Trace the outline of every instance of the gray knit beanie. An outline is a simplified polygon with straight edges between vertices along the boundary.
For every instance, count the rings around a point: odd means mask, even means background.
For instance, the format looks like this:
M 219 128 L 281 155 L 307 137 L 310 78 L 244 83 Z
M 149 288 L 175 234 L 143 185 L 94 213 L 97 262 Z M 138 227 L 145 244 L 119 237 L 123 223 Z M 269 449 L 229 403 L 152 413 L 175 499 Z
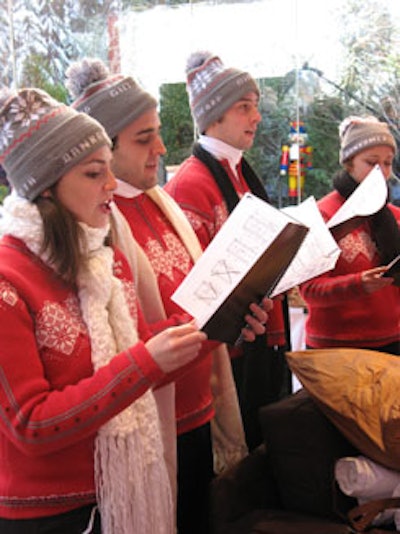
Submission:
M 246 72 L 233 68 L 225 67 L 220 58 L 206 51 L 200 51 L 191 54 L 187 61 L 186 69 L 187 79 L 187 90 L 192 114 L 200 133 L 204 132 L 210 124 L 220 119 L 232 105 L 247 93 L 254 92 L 259 95 L 259 89 L 255 80 Z
M 92 116 L 103 125 L 111 139 L 117 136 L 119 132 L 133 122 L 144 113 L 153 108 L 157 107 L 156 99 L 139 86 L 132 78 L 119 75 L 111 75 L 102 61 L 98 59 L 85 58 L 80 62 L 73 63 L 66 72 L 66 86 L 70 93 L 72 98 L 76 100 L 72 103 L 72 107 Z
M 91 153 L 103 146 L 112 144 L 103 127 L 95 120 L 57 101 L 41 90 L 33 88 L 25 88 L 15 92 L 4 88 L 0 93 L 0 164 L 4 167 L 9 182 L 19 195 L 31 201 L 42 192 L 54 184 L 68 171 Z
M 343 164 L 360 152 L 371 147 L 383 145 L 391 147 L 396 154 L 396 143 L 387 123 L 381 122 L 373 116 L 362 117 L 354 116 L 348 116 L 339 126 L 339 134 L 341 145 L 339 157 L 340 164 Z

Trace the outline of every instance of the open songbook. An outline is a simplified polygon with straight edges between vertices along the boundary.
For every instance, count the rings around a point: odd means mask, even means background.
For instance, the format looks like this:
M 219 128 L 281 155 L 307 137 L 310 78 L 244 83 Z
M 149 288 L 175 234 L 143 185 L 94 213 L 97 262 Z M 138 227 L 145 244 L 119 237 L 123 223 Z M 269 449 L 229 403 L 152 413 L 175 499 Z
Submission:
M 340 253 L 333 231 L 337 227 L 344 231 L 346 221 L 372 214 L 379 210 L 386 200 L 386 182 L 378 166 L 368 176 L 342 206 L 338 217 L 334 217 L 330 228 L 330 221 L 325 225 L 314 198 L 310 197 L 298 206 L 291 206 L 280 210 L 249 193 L 245 194 L 185 279 L 172 296 L 172 300 L 196 319 L 198 326 L 208 334 L 209 338 L 232 344 L 236 342 L 245 323 L 244 317 L 251 302 L 258 302 L 265 296 L 275 297 L 297 285 L 334 268 Z
M 277 285 L 270 295 L 272 297 L 283 293 L 297 285 L 334 268 L 337 260 L 340 254 L 340 250 L 335 240 L 326 225 L 319 210 L 314 197 L 310 197 L 298 205 L 284 208 L 281 211 L 296 218 L 308 227 L 309 231 L 297 254 Z
M 215 339 L 233 344 L 237 341 L 250 303 L 259 301 L 266 295 L 271 296 L 293 260 L 310 229 L 306 225 L 251 194 L 246 192 L 220 230 L 180 286 L 171 298 L 195 318 L 199 327 L 207 333 L 210 339 Z

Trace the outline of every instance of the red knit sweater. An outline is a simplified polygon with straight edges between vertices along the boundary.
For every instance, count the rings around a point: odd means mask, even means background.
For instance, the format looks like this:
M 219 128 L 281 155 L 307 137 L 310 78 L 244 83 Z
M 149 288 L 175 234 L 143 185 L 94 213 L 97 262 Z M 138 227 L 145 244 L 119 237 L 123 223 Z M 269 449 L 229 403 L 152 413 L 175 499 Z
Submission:
M 210 171 L 198 158 L 192 156 L 183 162 L 174 177 L 165 185 L 165 189 L 176 201 L 184 211 L 197 234 L 203 248 L 207 247 L 228 217 L 227 206 L 217 185 Z M 281 301 L 275 298 L 273 310 L 269 314 L 269 319 L 266 325 L 269 345 L 285 346 L 284 323 Z M 239 167 L 239 177 L 235 178 L 227 161 L 222 159 L 220 162 L 229 176 L 236 191 L 240 197 L 249 190 L 248 186 L 243 177 Z
M 181 308 L 171 300 L 171 296 L 193 266 L 192 259 L 172 225 L 156 204 L 145 193 L 133 198 L 126 198 L 115 194 L 114 199 L 118 207 L 127 220 L 135 238 L 146 254 L 156 275 L 161 296 L 167 317 L 177 313 L 182 313 Z M 176 404 L 177 432 L 181 434 L 199 427 L 212 419 L 214 413 L 210 383 L 212 358 L 210 351 L 218 343 L 207 341 L 203 346 L 200 357 L 193 363 L 186 367 L 186 373 L 175 381 L 176 390 L 175 394 Z
M 5 235 L 0 243 L 0 516 L 7 518 L 33 518 L 60 513 L 95 501 L 93 456 L 94 438 L 99 427 L 130 404 L 164 376 L 142 342 L 114 357 L 112 361 L 94 374 L 91 362 L 90 340 L 82 318 L 76 293 L 67 286 L 17 239 Z M 138 321 L 138 328 L 141 339 L 147 339 L 150 334 L 136 305 L 134 289 L 126 262 L 120 256 L 115 270 L 129 290 L 129 304 L 133 315 Z
M 400 287 L 390 286 L 370 294 L 366 293 L 361 282 L 361 272 L 382 265 L 375 244 L 371 237 L 371 231 L 367 221 L 338 241 L 341 253 L 334 269 L 301 285 L 301 293 L 308 306 L 308 315 L 306 325 L 306 344 L 314 348 L 322 348 L 339 346 L 358 347 L 378 347 L 398 341 L 400 337 L 399 323 L 400 319 Z M 329 220 L 345 200 L 338 192 L 334 191 L 319 201 L 318 206 L 325 220 Z M 400 208 L 389 204 L 389 207 L 400 225 Z

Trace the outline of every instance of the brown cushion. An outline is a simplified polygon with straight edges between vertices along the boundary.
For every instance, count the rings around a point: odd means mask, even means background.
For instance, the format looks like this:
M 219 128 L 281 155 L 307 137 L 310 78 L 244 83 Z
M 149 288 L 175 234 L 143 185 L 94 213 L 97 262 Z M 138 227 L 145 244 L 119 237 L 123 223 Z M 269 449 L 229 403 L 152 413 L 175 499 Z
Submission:
M 248 515 L 253 510 L 269 508 L 276 509 L 280 507 L 280 502 L 272 472 L 267 460 L 264 445 L 260 446 L 236 464 L 214 478 L 211 484 L 211 517 L 214 530 L 225 525 L 232 524 L 237 520 Z
M 292 352 L 287 353 L 288 364 L 310 395 L 329 419 L 360 452 L 379 463 L 393 469 L 400 469 L 400 361 L 399 357 L 375 351 L 356 349 L 336 348 L 338 349 L 320 349 Z
M 306 391 L 301 390 L 296 393 L 280 401 L 263 407 L 260 411 L 260 420 L 263 431 L 268 460 L 272 469 L 282 504 L 286 510 L 328 518 L 340 518 L 357 503 L 341 493 L 334 483 L 334 465 L 337 459 L 343 456 L 358 454 L 356 450 L 324 415 Z

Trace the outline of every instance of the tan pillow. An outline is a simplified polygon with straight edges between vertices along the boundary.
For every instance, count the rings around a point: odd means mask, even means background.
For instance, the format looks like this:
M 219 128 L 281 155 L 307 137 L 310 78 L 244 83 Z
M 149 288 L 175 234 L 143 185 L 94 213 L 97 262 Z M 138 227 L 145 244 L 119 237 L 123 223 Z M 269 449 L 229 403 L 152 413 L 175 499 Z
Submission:
M 306 390 L 323 412 L 353 445 L 364 455 L 389 468 L 400 470 L 400 357 L 369 350 L 341 348 L 287 352 L 288 365 L 296 375 Z

